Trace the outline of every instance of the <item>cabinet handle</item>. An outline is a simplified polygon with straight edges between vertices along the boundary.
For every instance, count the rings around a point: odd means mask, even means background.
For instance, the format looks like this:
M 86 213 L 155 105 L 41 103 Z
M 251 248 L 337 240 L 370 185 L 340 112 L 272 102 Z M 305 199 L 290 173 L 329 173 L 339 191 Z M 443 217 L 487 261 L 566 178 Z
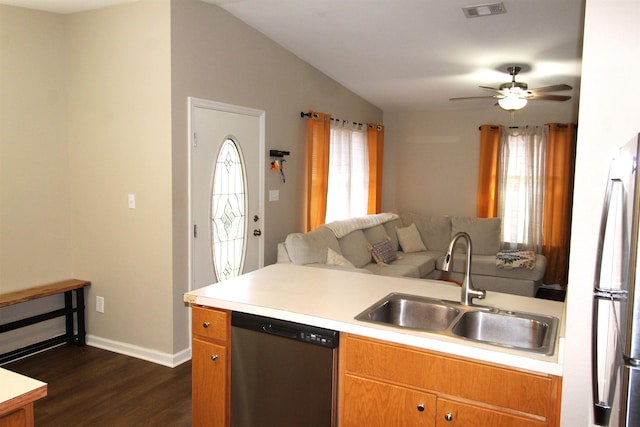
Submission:
M 419 412 L 423 412 L 425 410 L 425 406 L 424 403 L 421 403 L 417 405 L 417 409 Z
M 205 323 L 204 321 L 202 325 L 204 329 L 208 328 L 210 326 L 210 322 L 205 321 Z
M 451 421 L 453 420 L 453 415 L 452 413 L 448 413 L 444 415 L 445 420 L 450 422 Z
M 218 359 L 219 357 L 219 355 L 211 355 L 211 360 L 214 361 Z

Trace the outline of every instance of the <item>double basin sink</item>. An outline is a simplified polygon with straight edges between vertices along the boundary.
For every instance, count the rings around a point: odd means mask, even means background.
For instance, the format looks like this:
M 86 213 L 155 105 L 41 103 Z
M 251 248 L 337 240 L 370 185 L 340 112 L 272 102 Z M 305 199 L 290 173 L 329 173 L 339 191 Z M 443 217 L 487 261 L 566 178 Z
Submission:
M 552 316 L 505 310 L 482 306 L 467 306 L 456 302 L 396 293 L 392 293 L 376 303 L 355 317 L 356 320 L 424 331 L 436 334 L 464 339 L 538 354 L 551 355 L 554 351 L 558 326 L 558 319 Z

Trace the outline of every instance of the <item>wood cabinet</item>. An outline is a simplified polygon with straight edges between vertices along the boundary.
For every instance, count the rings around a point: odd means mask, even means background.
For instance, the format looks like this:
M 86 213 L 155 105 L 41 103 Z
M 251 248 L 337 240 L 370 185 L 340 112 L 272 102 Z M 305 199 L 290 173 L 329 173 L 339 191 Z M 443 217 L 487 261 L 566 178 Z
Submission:
M 522 371 L 410 347 L 342 333 L 340 348 L 339 397 L 339 425 L 343 427 L 367 425 L 391 425 L 384 420 L 394 420 L 392 424 L 400 426 L 475 427 L 489 426 L 530 427 L 555 426 L 559 425 L 561 378 L 554 376 Z
M 229 425 L 230 411 L 229 391 L 230 390 L 230 312 L 223 310 L 207 308 L 193 305 L 192 311 L 192 426 L 220 427 Z

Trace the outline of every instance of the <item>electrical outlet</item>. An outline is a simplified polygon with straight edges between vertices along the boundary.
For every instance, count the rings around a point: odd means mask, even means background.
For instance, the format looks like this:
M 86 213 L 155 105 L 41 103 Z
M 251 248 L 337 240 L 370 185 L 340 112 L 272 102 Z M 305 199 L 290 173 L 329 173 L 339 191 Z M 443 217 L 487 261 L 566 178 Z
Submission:
M 104 313 L 104 297 L 98 296 L 96 296 L 96 311 L 100 313 Z

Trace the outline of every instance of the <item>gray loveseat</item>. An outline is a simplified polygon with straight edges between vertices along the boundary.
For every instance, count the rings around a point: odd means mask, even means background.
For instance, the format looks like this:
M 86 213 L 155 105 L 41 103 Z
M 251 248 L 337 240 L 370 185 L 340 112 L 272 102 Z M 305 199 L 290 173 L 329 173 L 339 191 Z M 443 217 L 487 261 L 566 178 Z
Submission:
M 472 241 L 472 281 L 475 288 L 534 297 L 542 282 L 546 267 L 546 257 L 537 253 L 528 268 L 498 268 L 495 255 L 500 251 L 500 220 L 496 218 L 483 218 L 432 216 L 409 213 L 385 213 L 326 224 L 308 233 L 293 233 L 287 236 L 286 240 L 278 245 L 278 261 L 321 268 L 339 269 L 379 275 L 450 280 L 461 282 L 466 264 L 464 241 L 460 240 L 456 246 L 451 272 L 441 272 L 442 261 L 452 236 L 461 231 L 468 233 Z M 384 248 L 381 255 L 378 247 Z

